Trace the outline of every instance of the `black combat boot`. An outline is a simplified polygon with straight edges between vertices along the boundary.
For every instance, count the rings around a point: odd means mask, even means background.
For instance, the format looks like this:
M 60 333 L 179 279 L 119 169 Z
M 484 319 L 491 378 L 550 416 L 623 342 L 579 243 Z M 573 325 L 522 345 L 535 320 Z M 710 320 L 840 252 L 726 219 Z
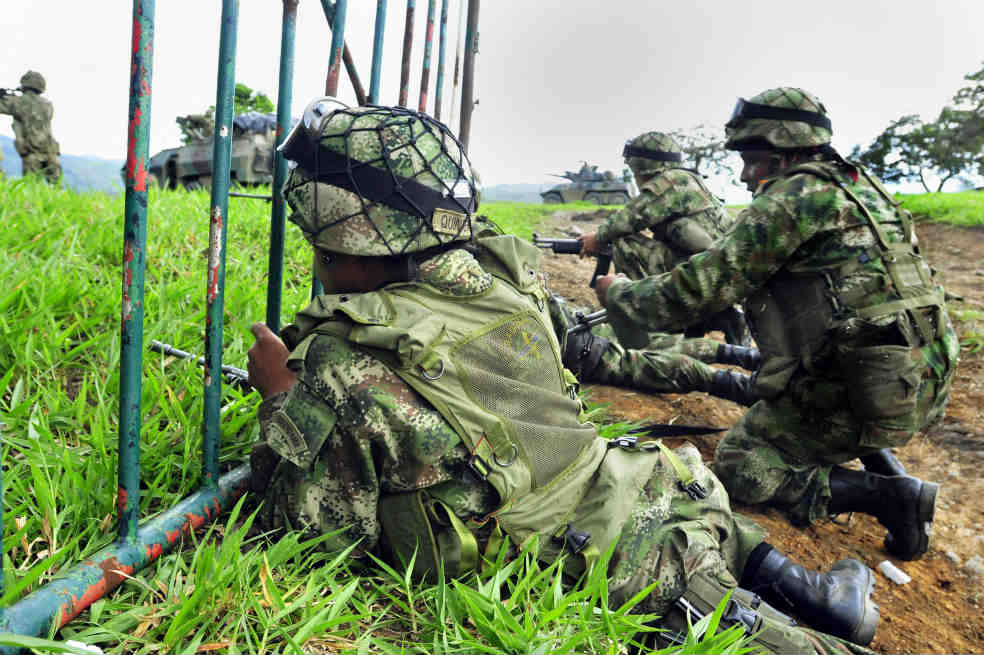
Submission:
M 761 363 L 761 355 L 759 350 L 754 348 L 749 348 L 727 344 L 720 344 L 717 350 L 715 361 L 721 364 L 737 365 L 750 371 L 756 371 Z
M 827 509 L 831 515 L 844 512 L 859 511 L 876 517 L 879 522 L 888 529 L 884 544 L 889 553 L 903 560 L 917 560 L 927 551 L 939 485 L 909 476 L 886 476 L 834 466 L 830 475 L 831 498 Z
M 907 475 L 907 471 L 902 464 L 889 449 L 883 449 L 876 452 L 859 458 L 867 472 L 887 476 L 902 476 Z
M 854 558 L 837 561 L 828 573 L 809 570 L 792 561 L 768 543 L 762 542 L 750 555 L 742 575 L 740 586 L 758 594 L 770 604 L 782 611 L 792 611 L 811 626 L 819 630 L 863 646 L 869 644 L 874 636 L 879 618 L 879 608 L 871 599 L 874 583 L 873 571 Z
M 744 406 L 751 406 L 760 399 L 752 391 L 752 384 L 750 376 L 732 371 L 717 369 L 714 374 L 710 388 L 705 391 L 711 395 L 729 400 Z
M 722 331 L 728 344 L 744 347 L 750 347 L 753 343 L 751 334 L 743 312 L 736 307 L 730 307 L 711 317 L 709 321 L 711 327 Z

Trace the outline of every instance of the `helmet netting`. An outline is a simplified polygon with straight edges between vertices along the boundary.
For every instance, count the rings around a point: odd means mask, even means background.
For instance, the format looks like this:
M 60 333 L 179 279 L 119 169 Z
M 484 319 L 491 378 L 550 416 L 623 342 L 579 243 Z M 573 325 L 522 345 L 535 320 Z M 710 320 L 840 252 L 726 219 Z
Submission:
M 471 218 L 476 188 L 464 149 L 445 125 L 423 114 L 401 107 L 368 106 L 335 110 L 321 123 L 319 139 L 320 147 L 314 150 L 314 171 L 294 169 L 284 191 L 295 212 L 290 219 L 299 225 L 310 243 L 329 250 L 370 255 L 398 255 L 472 237 Z M 441 208 L 460 214 L 465 220 L 452 220 L 450 229 L 435 229 L 436 213 Z M 310 184 L 310 199 L 301 188 Z M 440 201 L 439 209 L 435 210 L 434 201 Z

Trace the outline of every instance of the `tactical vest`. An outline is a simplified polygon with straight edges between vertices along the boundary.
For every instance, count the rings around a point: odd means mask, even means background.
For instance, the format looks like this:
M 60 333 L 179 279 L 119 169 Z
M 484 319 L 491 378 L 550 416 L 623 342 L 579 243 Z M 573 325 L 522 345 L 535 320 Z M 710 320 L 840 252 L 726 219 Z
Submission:
M 580 404 L 576 395 L 576 379 L 561 364 L 560 351 L 547 308 L 547 292 L 538 273 L 540 250 L 510 235 L 478 238 L 480 265 L 495 278 L 491 288 L 474 296 L 454 296 L 421 282 L 391 284 L 378 291 L 354 296 L 320 296 L 321 312 L 336 319 L 319 324 L 313 331 L 340 336 L 364 348 L 425 398 L 448 421 L 469 451 L 471 468 L 498 491 L 502 503 L 490 518 L 518 545 L 535 535 L 548 542 L 570 523 L 606 456 L 608 441 L 600 437 L 592 424 L 580 421 Z M 413 553 L 415 544 L 423 551 L 429 541 L 432 552 L 417 555 L 446 558 L 446 550 L 421 522 L 449 521 L 460 542 L 469 538 L 459 520 L 449 512 L 437 512 L 416 492 L 381 498 L 380 517 L 386 539 L 406 556 Z M 639 457 L 650 462 L 635 464 L 627 484 L 649 476 L 639 466 L 653 467 L 657 458 Z M 602 548 L 616 536 L 621 523 L 611 527 Z M 461 558 L 474 560 L 474 552 Z
M 697 218 L 698 230 L 702 233 L 706 232 L 706 236 L 701 234 L 698 238 L 694 239 L 695 243 L 710 240 L 704 247 L 688 249 L 683 255 L 685 257 L 705 249 L 708 244 L 722 235 L 726 230 L 724 210 L 713 202 L 714 195 L 705 184 L 702 175 L 695 170 L 684 168 L 668 168 L 642 185 L 641 190 L 647 190 L 658 196 L 671 188 L 669 180 L 660 180 L 663 173 L 676 170 L 688 173 L 701 189 L 708 200 L 706 206 L 688 215 L 668 215 L 659 223 L 651 227 L 655 238 L 661 241 L 665 238 L 666 222 L 689 216 Z
M 867 205 L 837 176 L 837 164 L 830 162 L 810 162 L 783 172 L 783 178 L 804 172 L 835 184 L 856 206 L 876 238 L 876 245 L 861 249 L 854 257 L 822 269 L 802 270 L 792 261 L 744 302 L 749 322 L 762 355 L 762 364 L 755 378 L 756 391 L 765 398 L 781 394 L 797 371 L 824 376 L 817 368 L 834 367 L 850 392 L 851 405 L 861 418 L 874 421 L 912 411 L 923 365 L 917 349 L 937 339 L 942 320 L 943 297 L 940 289 L 934 285 L 930 268 L 917 252 L 910 217 L 891 198 L 886 190 L 861 167 L 856 167 L 893 209 L 905 232 L 902 242 L 891 242 Z M 895 314 L 901 336 L 906 334 L 908 343 L 884 344 L 865 344 L 852 341 L 852 334 L 871 321 L 889 322 Z M 844 291 L 841 282 L 864 269 L 875 272 L 871 264 L 880 260 L 885 272 L 871 277 L 873 282 Z M 872 303 L 871 295 L 889 293 L 891 300 Z

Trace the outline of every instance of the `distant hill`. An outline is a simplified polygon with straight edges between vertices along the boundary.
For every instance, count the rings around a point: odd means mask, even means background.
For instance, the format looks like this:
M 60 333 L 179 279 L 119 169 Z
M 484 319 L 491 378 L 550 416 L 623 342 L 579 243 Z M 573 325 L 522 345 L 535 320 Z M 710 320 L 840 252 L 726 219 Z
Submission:
M 482 200 L 487 201 L 504 202 L 541 203 L 540 191 L 549 187 L 549 185 L 519 183 L 521 184 L 502 184 L 484 187 L 482 191 Z
M 60 159 L 66 185 L 76 191 L 101 191 L 112 194 L 120 193 L 123 189 L 119 171 L 124 162 L 120 160 L 111 160 L 88 156 L 64 155 Z M 22 162 L 13 145 L 13 140 L 9 137 L 0 135 L 0 148 L 3 154 L 3 160 L 0 164 L 4 173 L 12 178 L 22 176 Z

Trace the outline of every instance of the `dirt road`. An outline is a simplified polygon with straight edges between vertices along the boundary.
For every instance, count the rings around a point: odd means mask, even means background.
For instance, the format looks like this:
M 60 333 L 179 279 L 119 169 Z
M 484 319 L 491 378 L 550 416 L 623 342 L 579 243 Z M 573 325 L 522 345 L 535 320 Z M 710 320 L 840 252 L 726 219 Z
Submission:
M 930 550 L 920 562 L 903 562 L 890 557 L 881 546 L 885 531 L 872 517 L 856 514 L 801 529 L 791 526 L 778 511 L 739 506 L 740 511 L 754 517 L 769 530 L 769 541 L 804 565 L 823 570 L 842 557 L 855 557 L 874 569 L 887 558 L 913 578 L 908 584 L 899 587 L 878 572 L 874 597 L 881 610 L 881 622 L 872 647 L 884 653 L 955 653 L 984 652 L 984 427 L 984 350 L 974 354 L 963 348 L 953 393 L 946 418 L 895 453 L 912 475 L 941 483 Z M 959 333 L 984 332 L 984 319 L 957 320 L 965 310 L 984 311 L 984 230 L 921 222 L 916 226 L 923 253 L 943 276 L 948 290 L 964 299 L 948 304 Z M 589 387 L 592 402 L 606 403 L 612 419 L 672 421 L 682 424 L 730 426 L 741 416 L 743 407 L 701 393 L 656 396 L 603 386 Z M 544 267 L 552 290 L 581 304 L 598 306 L 592 290 L 586 287 L 595 263 L 572 256 L 546 253 Z M 537 230 L 545 236 L 570 236 L 570 228 L 590 232 L 604 216 L 604 211 L 589 216 L 558 212 Z M 707 461 L 712 460 L 716 437 L 694 440 Z

